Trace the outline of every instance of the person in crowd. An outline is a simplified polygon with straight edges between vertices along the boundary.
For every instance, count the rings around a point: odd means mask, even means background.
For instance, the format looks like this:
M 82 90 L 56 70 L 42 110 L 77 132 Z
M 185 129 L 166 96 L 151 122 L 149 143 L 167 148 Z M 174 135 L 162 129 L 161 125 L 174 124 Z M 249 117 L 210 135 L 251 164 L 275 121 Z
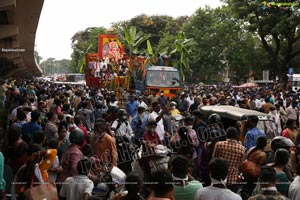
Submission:
M 93 112 L 94 118 L 96 122 L 97 120 L 98 119 L 103 118 L 103 113 L 106 113 L 108 111 L 108 107 L 104 104 L 99 101 L 95 103 L 95 110 Z
M 134 96 L 132 95 L 129 96 L 129 100 L 130 101 L 126 102 L 126 111 L 129 116 L 129 121 L 130 123 L 132 119 L 137 113 L 137 109 L 139 105 L 137 101 L 136 101 Z
M 288 196 L 290 200 L 296 200 L 300 199 L 300 164 L 297 164 L 296 169 L 297 176 L 295 177 L 294 181 L 290 184 Z
M 179 115 L 181 114 L 179 110 L 176 108 L 177 104 L 175 101 L 171 101 L 169 105 L 170 105 L 171 109 L 170 110 L 172 119 L 173 118 L 174 118 Z
M 297 135 L 298 133 L 298 131 L 296 127 L 296 121 L 292 119 L 288 119 L 286 125 L 287 126 L 282 132 L 282 136 L 283 136 L 292 140 L 292 143 L 293 141 L 295 145 Z
M 297 101 L 293 101 L 290 106 L 286 108 L 286 112 L 288 120 L 289 119 L 293 119 L 291 120 L 297 121 L 299 113 L 299 109 L 297 107 Z
M 199 98 L 195 97 L 197 98 L 194 98 L 194 102 L 190 105 L 189 110 L 190 113 L 192 113 L 197 110 L 198 110 L 199 106 L 200 106 L 200 102 Z
M 171 169 L 174 185 L 174 196 L 176 200 L 180 200 L 195 199 L 196 194 L 198 189 L 203 188 L 202 184 L 198 181 L 194 179 L 189 175 L 190 168 L 189 161 L 183 156 L 179 155 L 172 159 L 171 164 Z
M 285 174 L 284 169 L 288 163 L 290 158 L 290 154 L 288 150 L 284 149 L 278 149 L 275 153 L 275 160 L 274 164 L 270 165 L 275 169 L 276 172 L 276 176 L 277 180 L 276 187 L 278 191 L 279 192 L 283 195 L 287 197 L 288 196 L 289 186 L 289 180 L 286 173 Z
M 70 134 L 69 138 L 71 145 L 69 145 L 63 154 L 61 160 L 62 172 L 59 176 L 58 178 L 58 182 L 64 182 L 66 178 L 71 177 L 77 174 L 77 164 L 79 160 L 83 158 L 83 155 L 80 149 L 83 144 L 85 139 L 85 135 L 81 129 L 74 129 Z
M 171 145 L 173 142 L 173 145 L 177 152 L 177 154 L 182 155 L 188 159 L 190 164 L 192 164 L 193 160 L 197 157 L 197 155 L 195 150 L 196 144 L 192 142 L 194 141 L 191 136 L 188 132 L 190 130 L 185 126 L 183 126 L 179 128 L 177 133 L 171 140 Z
M 257 137 L 261 135 L 265 135 L 264 132 L 257 128 L 258 121 L 258 117 L 255 115 L 250 115 L 247 120 L 246 125 L 249 129 L 245 136 L 245 149 L 248 150 L 253 147 L 254 147 L 256 143 Z
M 178 110 L 182 113 L 187 113 L 189 108 L 189 103 L 186 99 L 186 95 L 184 92 L 181 96 L 181 97 L 177 106 Z
M 211 160 L 209 164 L 210 168 L 211 185 L 210 186 L 198 189 L 195 200 L 242 200 L 242 198 L 237 194 L 226 188 L 226 180 L 228 173 L 229 166 L 227 161 L 225 159 L 221 158 L 215 158 Z
M 144 107 L 147 111 L 148 109 L 148 105 L 144 102 L 143 97 L 144 96 L 139 96 L 137 101 L 138 105 L 138 107 Z
M 166 108 L 162 111 L 161 112 L 161 107 L 160 103 L 156 102 L 155 101 L 152 105 L 152 107 L 153 111 L 150 113 L 148 121 L 155 121 L 157 122 L 156 131 L 159 136 L 160 140 L 163 141 L 164 141 L 165 137 L 167 137 L 170 135 L 165 130 L 163 122 L 163 116 L 169 112 L 169 110 L 170 109 Z
M 156 92 L 154 89 L 151 93 L 151 96 L 150 94 L 148 98 L 149 100 L 151 106 L 152 104 L 152 103 L 157 101 L 158 100 L 158 96 L 156 96 Z
M 158 170 L 153 174 L 151 178 L 151 182 L 155 184 L 150 185 L 152 192 L 148 198 L 146 199 L 149 200 L 175 200 L 174 195 L 174 187 L 172 183 L 173 182 L 173 178 L 170 172 L 166 170 Z
M 24 165 L 16 172 L 14 180 L 15 184 L 13 184 L 12 191 L 12 199 L 16 199 L 21 200 L 25 199 L 24 192 L 25 190 L 31 188 L 29 187 L 35 186 L 39 184 L 44 184 L 44 181 L 39 167 L 39 163 L 42 159 L 41 154 L 42 150 L 40 146 L 34 144 L 30 144 L 27 151 L 28 157 L 28 159 L 25 165 Z
M 17 128 L 22 129 L 22 127 L 26 122 L 27 118 L 26 114 L 23 110 L 23 108 L 22 110 L 21 108 L 17 110 L 17 121 L 12 124 L 12 128 Z
M 237 183 L 238 179 L 239 172 L 238 170 L 243 160 L 245 151 L 244 146 L 239 143 L 237 138 L 238 134 L 236 129 L 232 127 L 229 127 L 226 132 L 227 132 L 227 140 L 225 141 L 220 141 L 216 143 L 213 154 L 213 158 L 221 157 L 225 159 L 226 159 L 229 164 L 228 174 L 227 187 L 233 191 L 237 193 L 238 187 Z
M 109 125 L 102 122 L 98 122 L 95 124 L 94 131 L 95 131 L 93 141 L 92 143 L 94 158 L 100 160 L 110 169 L 112 169 L 113 166 L 117 166 L 118 156 L 118 154 L 116 144 L 114 139 L 107 131 L 107 126 L 110 126 Z M 104 170 L 103 167 L 100 167 L 99 170 L 95 168 L 96 170 L 95 174 L 98 174 L 99 172 Z
M 157 126 L 157 122 L 153 120 L 149 120 L 151 121 L 148 121 L 147 128 L 144 134 L 144 143 L 148 145 L 149 146 L 154 147 L 155 145 L 162 144 L 162 140 L 160 140 L 160 138 L 157 132 L 156 131 Z
M 45 127 L 45 131 L 47 140 L 49 141 L 53 139 L 57 139 L 58 137 L 58 128 L 56 124 L 57 117 L 55 113 L 50 111 L 50 112 L 47 113 L 47 118 L 48 120 Z
M 92 165 L 89 159 L 85 157 L 78 161 L 77 166 L 77 168 L 78 174 L 75 175 L 71 177 L 69 177 L 65 180 L 59 193 L 60 197 L 62 197 L 62 199 L 71 200 L 89 200 L 92 194 L 92 191 L 94 187 L 94 185 L 93 181 L 89 179 L 88 174 L 92 166 Z
M 48 174 L 49 178 L 48 177 L 49 182 L 55 182 L 57 179 L 57 177 L 61 171 L 59 159 L 58 155 L 56 155 L 51 166 L 48 170 Z M 53 139 L 49 141 L 47 141 L 47 148 L 51 150 L 52 149 L 53 149 L 57 150 L 58 144 L 58 143 L 57 139 Z
M 168 100 L 164 93 L 164 91 L 162 91 L 161 90 L 160 95 L 157 100 L 157 101 L 163 109 L 164 108 L 167 106 Z M 153 109 L 153 104 L 152 107 Z
M 11 128 L 8 133 L 7 137 L 7 141 L 5 141 L 3 149 L 3 153 L 5 158 L 5 162 L 10 166 L 13 168 L 14 173 L 18 173 L 17 172 L 20 168 L 22 166 L 27 162 L 28 158 L 27 152 L 28 146 L 28 144 L 22 140 L 21 135 L 21 129 L 15 128 Z
M 276 107 L 275 106 L 271 106 L 273 107 L 270 107 L 270 111 L 269 114 L 273 119 L 275 122 L 278 134 L 279 133 L 283 132 L 282 131 L 282 127 L 280 119 L 280 116 L 278 111 Z
M 125 185 L 125 187 L 126 191 L 118 194 L 113 197 L 112 200 L 144 200 L 144 199 L 141 193 L 142 191 L 143 185 L 143 181 L 141 177 L 137 174 L 133 172 L 132 172 L 126 176 Z
M 265 113 L 268 114 L 270 112 L 270 108 L 274 105 L 270 102 L 270 98 L 268 95 L 265 99 L 265 103 L 262 105 L 262 109 L 263 108 Z
M 52 165 L 55 161 L 57 154 L 57 149 L 45 149 L 43 148 L 45 144 L 46 138 L 46 136 L 44 132 L 42 131 L 36 131 L 33 137 L 33 144 L 39 146 L 40 149 L 42 149 L 42 151 L 40 151 L 40 157 L 41 155 L 43 159 L 39 164 L 39 168 L 41 172 L 41 175 L 43 179 L 45 182 L 49 181 L 49 178 L 48 171 L 51 167 Z
M 126 142 L 131 142 L 132 135 L 133 131 L 129 121 L 128 122 L 128 117 L 126 111 L 127 110 L 121 109 L 118 112 L 118 119 L 117 119 L 113 122 L 111 126 L 112 130 L 114 130 L 116 138 L 121 140 L 123 141 L 124 139 L 128 141 Z M 118 144 L 118 141 L 117 142 Z
M 79 111 L 78 109 L 78 114 L 80 118 L 80 119 L 83 123 L 83 124 L 89 132 L 90 130 L 91 132 L 93 125 L 93 124 L 95 120 L 93 113 L 88 107 L 89 103 L 88 101 L 84 101 L 82 104 L 82 107 Z
M 276 170 L 273 168 L 269 166 L 263 166 L 262 168 L 261 166 L 260 172 L 259 181 L 261 189 L 261 192 L 258 194 L 247 199 L 250 200 L 260 200 L 264 199 L 273 200 L 287 200 L 287 198 L 279 193 L 276 188 L 277 179 Z
M 135 143 L 139 145 L 144 135 L 144 134 L 148 120 L 148 115 L 145 111 L 147 110 L 144 107 L 140 106 L 139 108 L 138 106 L 137 112 L 138 114 L 132 119 L 131 124 L 132 130 L 135 136 Z
M 30 139 L 30 141 L 36 131 L 42 130 L 42 128 L 39 124 L 40 115 L 39 111 L 36 110 L 31 112 L 31 121 L 27 123 L 25 123 L 22 127 L 22 136 L 23 136 L 27 135 Z
M 67 128 L 67 124 L 63 122 L 62 121 L 59 125 L 58 130 L 58 132 L 57 147 L 58 153 L 57 153 L 60 160 L 63 153 L 64 153 L 66 149 L 69 145 L 70 143 L 68 137 L 69 137 Z
M 267 156 L 264 150 L 267 145 L 267 140 L 266 136 L 262 135 L 257 138 L 256 145 L 257 146 L 253 147 L 246 152 L 245 158 L 253 162 L 258 166 L 261 167 L 265 165 Z M 254 177 L 248 174 L 243 174 L 244 180 L 247 183 L 244 185 L 242 185 L 242 197 L 246 199 L 250 197 L 254 188 L 255 188 L 255 182 L 257 182 L 258 177 Z

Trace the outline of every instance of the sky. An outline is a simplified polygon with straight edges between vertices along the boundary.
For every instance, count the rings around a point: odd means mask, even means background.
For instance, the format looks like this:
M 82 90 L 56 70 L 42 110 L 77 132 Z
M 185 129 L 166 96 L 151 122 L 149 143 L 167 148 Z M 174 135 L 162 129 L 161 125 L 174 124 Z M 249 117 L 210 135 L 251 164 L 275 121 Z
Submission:
M 35 40 L 36 49 L 41 57 L 45 60 L 48 58 L 55 58 L 56 60 L 65 59 L 71 59 L 72 48 L 71 47 L 71 38 L 77 31 L 84 30 L 89 27 L 101 27 L 110 28 L 112 23 L 122 21 L 129 20 L 134 17 L 141 14 L 152 15 L 168 15 L 174 17 L 182 16 L 186 15 L 190 16 L 199 8 L 207 5 L 213 8 L 222 5 L 219 0 L 114 0 L 110 1 L 98 0 L 45 0 L 42 10 L 36 35 L 36 42 Z

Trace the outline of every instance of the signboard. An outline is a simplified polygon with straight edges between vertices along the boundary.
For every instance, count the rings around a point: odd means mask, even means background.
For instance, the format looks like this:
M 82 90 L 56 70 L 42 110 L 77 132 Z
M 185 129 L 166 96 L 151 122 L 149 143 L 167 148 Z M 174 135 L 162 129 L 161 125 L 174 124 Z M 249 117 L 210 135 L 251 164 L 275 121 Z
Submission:
M 269 70 L 263 70 L 263 81 L 269 81 Z

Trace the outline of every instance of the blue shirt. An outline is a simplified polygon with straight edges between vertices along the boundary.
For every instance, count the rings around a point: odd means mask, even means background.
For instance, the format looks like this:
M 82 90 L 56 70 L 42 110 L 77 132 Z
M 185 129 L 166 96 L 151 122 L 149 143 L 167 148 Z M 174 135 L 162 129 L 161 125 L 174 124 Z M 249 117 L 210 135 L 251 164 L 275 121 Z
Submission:
M 138 108 L 138 104 L 137 101 L 132 101 L 134 102 L 128 101 L 126 104 L 126 110 L 128 114 L 128 115 L 132 116 L 132 117 L 136 115 L 137 113 L 136 109 Z
M 143 117 L 142 124 L 140 125 L 138 125 L 139 121 L 139 116 L 137 115 L 132 119 L 131 126 L 132 129 L 135 134 L 135 138 L 139 140 L 139 139 L 143 138 L 143 133 L 144 135 L 146 125 L 148 120 L 148 114 L 144 114 L 144 119 Z
M 32 137 L 35 132 L 43 129 L 42 128 L 37 122 L 31 122 L 33 121 L 26 123 L 22 126 L 22 135 L 28 134 Z
M 256 127 L 255 127 L 251 129 L 246 133 L 245 140 L 245 146 L 246 150 L 248 150 L 253 147 L 256 146 L 256 141 L 258 136 L 263 135 L 265 135 L 265 133 Z

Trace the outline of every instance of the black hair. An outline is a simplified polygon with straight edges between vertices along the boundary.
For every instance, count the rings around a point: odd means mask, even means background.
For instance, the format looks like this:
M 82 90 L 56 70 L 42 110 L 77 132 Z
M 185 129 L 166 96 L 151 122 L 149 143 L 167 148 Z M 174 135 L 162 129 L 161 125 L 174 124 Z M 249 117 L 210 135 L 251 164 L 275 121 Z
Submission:
M 12 127 L 9 131 L 8 136 L 7 134 L 8 139 L 8 143 L 11 145 L 18 140 L 21 136 L 22 132 L 20 128 L 16 127 Z
M 177 177 L 181 178 L 185 178 L 185 177 L 188 173 L 189 168 L 190 166 L 189 162 L 187 158 L 181 155 L 176 156 L 174 159 L 173 159 L 171 163 L 172 167 L 172 171 Z
M 75 116 L 74 119 L 74 123 L 78 126 L 81 122 L 81 120 L 79 116 Z
M 209 163 L 210 171 L 212 179 L 213 178 L 220 181 L 221 180 L 225 180 L 226 176 L 227 178 L 228 170 L 228 161 L 223 158 L 213 158 Z
M 293 119 L 288 119 L 286 123 L 287 128 L 288 127 L 294 123 L 296 121 Z
M 38 120 L 40 117 L 40 112 L 36 110 L 31 112 L 31 117 L 32 121 L 38 121 Z
M 24 121 L 26 118 L 26 113 L 22 110 L 24 109 L 18 109 L 17 112 L 17 119 L 21 120 L 19 121 Z
M 140 175 L 136 174 L 138 173 L 130 172 L 126 177 L 125 183 L 125 187 L 128 192 L 128 194 L 121 200 L 140 200 L 141 198 L 142 197 L 138 194 L 141 192 L 143 185 L 143 181 Z
M 266 147 L 267 143 L 267 137 L 265 135 L 261 135 L 257 137 L 256 143 L 256 147 L 254 148 L 260 149 L 264 149 Z
M 42 150 L 42 147 L 40 145 L 34 144 L 30 144 L 28 147 L 27 151 L 27 155 L 30 156 L 34 153 Z
M 89 144 L 85 144 L 82 149 L 82 152 L 84 156 L 89 157 L 92 155 L 92 146 Z
M 247 118 L 250 118 L 252 123 L 254 123 L 256 126 L 259 120 L 257 116 L 255 115 L 251 115 Z
M 147 126 L 157 126 L 157 122 L 153 120 L 149 120 L 151 121 L 148 121 Z
M 54 117 L 55 113 L 52 111 L 51 111 L 47 113 L 47 119 L 50 120 Z
M 156 101 L 152 103 L 152 108 L 156 107 L 156 106 L 160 105 L 159 102 Z
M 58 147 L 58 140 L 56 139 L 52 139 L 48 141 L 47 144 L 48 148 L 51 149 L 57 149 Z
M 33 140 L 33 143 L 38 144 L 39 144 L 44 141 L 46 136 L 44 131 L 40 130 L 35 132 L 34 132 L 32 140 Z
M 236 128 L 234 127 L 228 127 L 226 131 L 227 137 L 229 139 L 238 139 L 238 132 Z
M 83 175 L 87 175 L 89 172 L 92 166 L 92 165 L 91 161 L 87 158 L 86 157 L 82 158 L 79 162 L 78 160 L 77 167 L 78 174 Z
M 300 164 L 298 164 L 300 163 L 296 164 L 296 171 L 297 175 L 299 175 L 300 177 Z
M 153 183 L 152 188 L 154 192 L 155 197 L 161 197 L 171 191 L 172 191 L 173 187 L 172 182 L 173 184 L 173 179 L 171 174 L 168 170 L 162 169 L 160 169 L 152 174 L 151 181 Z
M 290 156 L 290 154 L 288 150 L 281 148 L 280 148 L 276 150 L 275 155 L 275 166 L 280 165 L 284 166 L 285 165 L 288 163 Z
M 262 183 L 275 183 L 277 179 L 276 176 L 276 172 L 274 168 L 270 166 L 262 166 L 260 169 L 259 181 Z

